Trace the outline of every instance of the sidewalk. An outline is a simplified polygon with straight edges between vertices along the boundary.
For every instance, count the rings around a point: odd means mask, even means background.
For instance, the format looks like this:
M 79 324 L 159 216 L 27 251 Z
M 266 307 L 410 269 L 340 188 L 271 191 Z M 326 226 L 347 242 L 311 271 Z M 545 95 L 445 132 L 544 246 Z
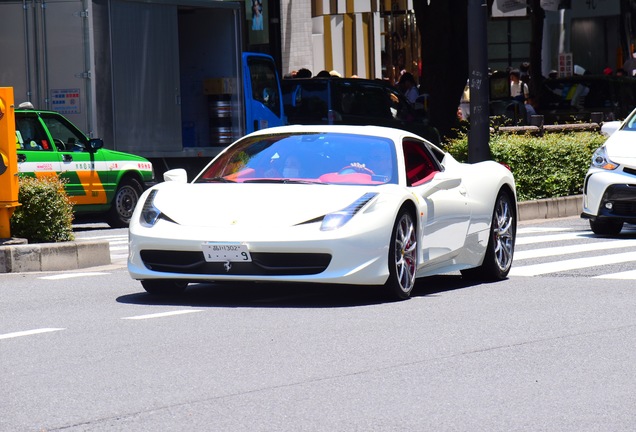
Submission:
M 0 245 L 0 273 L 7 273 L 74 270 L 111 264 L 109 241 L 74 241 L 72 242 L 32 244 L 10 244 Z M 524 221 L 575 216 L 581 213 L 582 195 L 522 202 L 518 203 L 519 213 L 518 221 Z

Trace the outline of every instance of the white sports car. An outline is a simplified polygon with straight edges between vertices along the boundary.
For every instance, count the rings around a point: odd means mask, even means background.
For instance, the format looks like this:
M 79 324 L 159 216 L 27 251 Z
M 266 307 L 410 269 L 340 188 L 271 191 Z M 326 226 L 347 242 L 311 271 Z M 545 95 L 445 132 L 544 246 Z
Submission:
M 589 219 L 590 227 L 595 234 L 602 235 L 616 235 L 620 233 L 624 223 L 636 224 L 636 146 L 634 142 L 636 138 L 636 109 L 622 122 L 609 122 L 603 126 L 602 132 L 610 136 L 606 142 L 594 152 L 591 164 L 585 178 L 583 190 L 583 210 L 580 217 Z
M 511 172 L 501 164 L 491 161 L 464 165 L 422 138 L 402 130 L 370 126 L 332 126 L 318 125 L 270 128 L 245 136 L 220 153 L 191 183 L 187 183 L 185 170 L 166 171 L 165 181 L 146 191 L 142 196 L 130 223 L 128 272 L 150 293 L 165 294 L 182 292 L 189 282 L 262 281 L 380 285 L 395 299 L 409 298 L 417 277 L 460 270 L 463 275 L 489 280 L 506 278 L 512 264 L 516 230 L 517 209 L 515 184 Z

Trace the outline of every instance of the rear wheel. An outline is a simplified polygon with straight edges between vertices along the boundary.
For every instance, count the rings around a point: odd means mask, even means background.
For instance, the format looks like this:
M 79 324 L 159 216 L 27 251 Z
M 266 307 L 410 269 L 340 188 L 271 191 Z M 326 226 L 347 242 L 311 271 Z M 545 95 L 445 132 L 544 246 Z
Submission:
M 143 191 L 143 189 L 139 181 L 133 178 L 128 178 L 121 181 L 116 190 L 108 217 L 108 224 L 114 228 L 128 227 L 134 209 Z
M 186 288 L 188 284 L 187 282 L 175 280 L 162 280 L 152 279 L 150 280 L 142 280 L 141 283 L 144 289 L 149 293 L 155 295 L 177 295 L 183 293 Z
M 389 278 L 386 283 L 385 287 L 392 298 L 401 300 L 409 298 L 415 283 L 415 278 L 417 267 L 417 239 L 416 228 L 413 217 L 409 211 L 402 210 L 399 214 L 394 226 L 389 247 Z
M 589 220 L 590 227 L 593 232 L 598 235 L 618 235 L 621 231 L 623 226 L 623 222 L 616 221 L 612 220 L 601 220 L 598 219 L 594 220 Z
M 494 281 L 504 279 L 508 274 L 512 265 L 515 241 L 516 227 L 513 201 L 508 192 L 502 191 L 499 194 L 495 203 L 487 248 L 482 265 L 476 268 L 461 271 L 462 275 L 469 278 Z

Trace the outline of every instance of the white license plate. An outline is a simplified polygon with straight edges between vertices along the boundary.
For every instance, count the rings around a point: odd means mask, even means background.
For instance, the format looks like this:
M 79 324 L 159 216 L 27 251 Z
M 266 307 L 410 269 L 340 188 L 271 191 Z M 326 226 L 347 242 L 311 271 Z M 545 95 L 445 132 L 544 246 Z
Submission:
M 250 253 L 246 244 L 236 243 L 219 243 L 209 242 L 207 243 L 203 243 L 202 248 L 205 259 L 208 262 L 250 262 L 252 261 Z

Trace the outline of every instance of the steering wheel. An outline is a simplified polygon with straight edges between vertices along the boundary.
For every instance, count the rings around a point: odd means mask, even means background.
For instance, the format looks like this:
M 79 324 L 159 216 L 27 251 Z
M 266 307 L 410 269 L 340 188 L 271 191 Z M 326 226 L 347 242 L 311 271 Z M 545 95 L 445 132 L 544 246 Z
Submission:
M 372 170 L 361 164 L 353 164 L 355 165 L 350 165 L 346 166 L 338 171 L 338 175 L 361 173 L 370 175 L 374 175 L 374 172 Z
M 60 139 L 54 138 L 53 140 L 55 144 L 59 151 L 66 151 L 66 146 L 62 140 Z

